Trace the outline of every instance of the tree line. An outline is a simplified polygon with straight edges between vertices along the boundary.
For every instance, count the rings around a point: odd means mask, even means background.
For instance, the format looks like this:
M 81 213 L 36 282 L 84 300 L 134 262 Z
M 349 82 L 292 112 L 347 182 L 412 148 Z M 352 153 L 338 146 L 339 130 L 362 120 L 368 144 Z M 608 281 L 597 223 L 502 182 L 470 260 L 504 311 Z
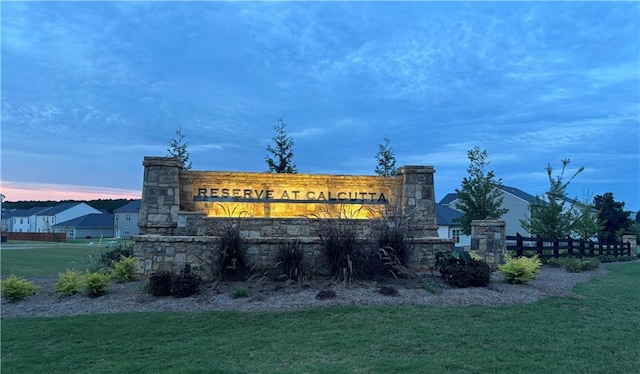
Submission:
M 550 239 L 569 237 L 587 239 L 597 238 L 601 242 L 618 242 L 624 234 L 634 234 L 640 238 L 640 212 L 633 221 L 631 217 L 632 212 L 623 210 L 625 203 L 616 201 L 612 192 L 581 199 L 570 197 L 567 192 L 568 186 L 585 169 L 583 165 L 568 178 L 564 175 L 571 160 L 563 158 L 560 174 L 553 176 L 554 169 L 549 163 L 545 169 L 549 183 L 549 188 L 543 195 L 535 197 L 528 205 L 528 213 L 520 222 L 523 228 L 534 236 Z M 461 232 L 467 235 L 471 235 L 471 221 L 490 218 L 498 219 L 509 211 L 502 206 L 502 178 L 496 178 L 495 173 L 486 169 L 489 164 L 487 151 L 476 147 L 468 152 L 470 164 L 467 170 L 468 176 L 463 178 L 460 189 L 455 189 L 458 196 L 457 208 L 462 211 Z

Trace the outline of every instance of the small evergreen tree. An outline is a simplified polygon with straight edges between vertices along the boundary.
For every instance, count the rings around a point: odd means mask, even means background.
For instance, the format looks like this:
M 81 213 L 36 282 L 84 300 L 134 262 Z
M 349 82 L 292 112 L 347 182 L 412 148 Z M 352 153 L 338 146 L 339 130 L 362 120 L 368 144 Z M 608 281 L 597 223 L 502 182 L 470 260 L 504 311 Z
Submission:
M 395 170 L 396 160 L 393 151 L 390 146 L 390 140 L 386 135 L 384 138 L 384 144 L 379 144 L 379 150 L 376 156 L 377 164 L 375 169 L 375 173 L 382 176 L 391 176 L 395 174 Z
M 584 166 L 580 167 L 571 177 L 568 181 L 564 182 L 563 179 L 566 168 L 570 162 L 569 158 L 562 160 L 562 173 L 555 178 L 552 175 L 553 169 L 549 163 L 546 168 L 550 186 L 549 190 L 546 194 L 546 199 L 535 198 L 529 205 L 529 214 L 525 216 L 525 220 L 520 220 L 522 227 L 529 232 L 542 238 L 554 239 L 567 237 L 574 231 L 576 219 L 576 215 L 573 204 L 573 200 L 568 199 L 566 191 L 568 186 L 573 179 L 584 170 Z
M 615 242 L 632 223 L 630 218 L 631 212 L 624 209 L 625 202 L 618 202 L 614 200 L 613 193 L 608 192 L 603 195 L 598 195 L 594 197 L 594 207 L 600 211 L 600 218 L 604 223 L 604 229 L 598 234 L 599 241 L 608 242 Z
M 590 197 L 585 196 L 583 200 L 575 203 L 575 215 L 573 232 L 578 238 L 587 239 L 595 237 L 598 233 L 604 229 L 604 225 L 599 217 L 600 213 L 594 206 Z
M 501 187 L 502 187 L 501 179 L 496 179 L 493 171 L 486 171 L 486 168 L 489 164 L 487 150 L 481 150 L 477 146 L 467 152 L 470 164 L 467 170 L 469 176 L 463 178 L 461 185 L 461 189 L 456 189 L 458 200 L 455 207 L 464 213 L 461 219 L 461 232 L 467 235 L 471 235 L 471 221 L 491 218 L 497 219 L 507 213 L 508 209 L 502 207 L 503 200 Z
M 182 162 L 184 170 L 191 170 L 192 164 L 189 160 L 188 144 L 185 140 L 187 134 L 182 133 L 182 128 L 180 124 L 179 127 L 176 131 L 176 138 L 172 139 L 169 143 L 169 147 L 167 148 L 168 156 L 174 157 L 178 157 Z
M 279 124 L 275 125 L 274 128 L 276 131 L 276 136 L 272 138 L 275 146 L 268 145 L 267 150 L 272 156 L 267 156 L 265 160 L 269 168 L 268 172 L 273 173 L 297 173 L 296 166 L 293 160 L 293 148 L 294 142 L 288 135 L 285 129 L 284 116 L 278 119 Z

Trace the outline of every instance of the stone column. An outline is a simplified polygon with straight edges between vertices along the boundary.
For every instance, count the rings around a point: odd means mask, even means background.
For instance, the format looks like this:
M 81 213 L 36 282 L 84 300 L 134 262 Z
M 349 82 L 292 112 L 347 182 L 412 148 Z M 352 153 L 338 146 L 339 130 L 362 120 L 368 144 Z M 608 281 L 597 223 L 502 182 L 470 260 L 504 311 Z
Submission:
M 410 231 L 413 236 L 417 238 L 432 237 L 437 237 L 437 225 L 435 217 L 434 176 L 435 171 L 433 166 L 402 166 L 397 170 L 396 178 L 400 178 L 402 183 L 401 195 L 399 201 L 400 211 L 411 219 Z
M 144 176 L 142 194 L 142 199 L 139 222 L 138 226 L 140 235 L 156 234 L 163 235 L 175 235 L 178 219 L 179 203 L 179 174 L 182 167 L 182 161 L 177 157 L 144 157 L 143 165 L 144 167 Z
M 497 269 L 498 265 L 504 263 L 504 258 L 506 251 L 506 236 L 505 231 L 506 225 L 504 221 L 494 220 L 473 220 L 471 223 L 471 244 L 470 249 L 483 257 L 493 270 Z
M 627 234 L 622 236 L 622 242 L 625 243 L 630 243 L 631 251 L 631 256 L 634 257 L 637 255 L 637 239 L 636 235 Z

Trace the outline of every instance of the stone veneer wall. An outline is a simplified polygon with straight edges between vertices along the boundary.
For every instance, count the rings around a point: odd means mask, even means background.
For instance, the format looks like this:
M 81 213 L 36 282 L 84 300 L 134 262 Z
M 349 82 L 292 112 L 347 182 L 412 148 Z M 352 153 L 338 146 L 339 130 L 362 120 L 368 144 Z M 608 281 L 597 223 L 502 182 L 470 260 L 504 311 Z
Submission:
M 141 234 L 135 237 L 134 254 L 140 262 L 140 273 L 147 274 L 161 269 L 179 271 L 187 264 L 202 266 L 199 259 L 215 248 L 218 239 L 212 236 L 208 226 L 220 218 L 206 217 L 211 211 L 212 203 L 193 202 L 194 191 L 197 185 L 211 185 L 247 181 L 253 185 L 300 185 L 337 187 L 353 185 L 360 190 L 382 190 L 387 196 L 389 209 L 413 217 L 410 232 L 414 239 L 412 265 L 417 270 L 424 270 L 433 264 L 433 252 L 437 247 L 454 249 L 454 240 L 437 238 L 437 224 L 435 216 L 434 169 L 430 166 L 402 166 L 395 177 L 347 176 L 327 176 L 295 174 L 240 173 L 183 171 L 179 158 L 157 157 L 145 157 L 143 163 L 145 167 L 139 228 Z M 266 269 L 275 266 L 275 255 L 280 244 L 292 240 L 298 240 L 304 250 L 308 267 L 318 271 L 324 268 L 320 240 L 317 235 L 317 218 L 261 217 L 263 218 L 243 218 L 246 228 L 244 232 L 247 242 L 249 259 L 257 268 Z M 369 220 L 360 219 L 355 221 L 362 238 L 367 237 L 370 224 Z M 271 214 L 267 204 L 260 203 L 259 213 Z
M 504 258 L 506 251 L 506 231 L 505 233 L 506 224 L 504 221 L 492 220 L 473 220 L 471 224 L 471 243 L 470 250 L 474 251 L 484 258 L 493 270 L 497 269 L 498 265 L 504 263 Z

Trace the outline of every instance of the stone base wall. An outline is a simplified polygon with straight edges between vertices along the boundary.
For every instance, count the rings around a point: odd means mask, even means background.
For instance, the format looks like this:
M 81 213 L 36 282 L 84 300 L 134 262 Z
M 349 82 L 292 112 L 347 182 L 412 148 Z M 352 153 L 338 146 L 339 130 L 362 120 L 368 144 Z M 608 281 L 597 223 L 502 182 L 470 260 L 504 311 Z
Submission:
M 219 218 L 205 217 L 202 213 L 188 212 L 179 212 L 178 217 L 177 236 L 211 236 L 216 234 L 212 227 L 225 221 L 239 221 L 243 226 L 243 234 L 249 238 L 297 238 L 318 237 L 318 231 L 320 223 L 320 219 L 308 218 Z M 372 221 L 363 219 L 357 220 L 349 220 L 349 224 L 358 232 L 359 236 L 364 237 L 369 237 Z
M 201 260 L 206 259 L 217 249 L 218 238 L 209 236 L 173 236 L 142 235 L 134 237 L 135 244 L 134 255 L 139 261 L 140 267 L 139 272 L 145 276 L 161 270 L 179 273 L 187 264 L 202 269 L 201 274 L 206 279 L 211 279 L 213 275 L 209 266 Z M 304 254 L 303 267 L 308 273 L 315 274 L 328 275 L 329 271 L 322 250 L 322 241 L 317 237 L 276 238 L 246 237 L 248 262 L 258 271 L 276 270 L 276 255 L 280 245 L 295 240 L 299 242 Z M 410 268 L 415 271 L 429 271 L 434 263 L 434 252 L 435 248 L 453 249 L 454 243 L 452 239 L 429 238 L 420 238 L 413 241 L 413 255 L 410 261 Z

